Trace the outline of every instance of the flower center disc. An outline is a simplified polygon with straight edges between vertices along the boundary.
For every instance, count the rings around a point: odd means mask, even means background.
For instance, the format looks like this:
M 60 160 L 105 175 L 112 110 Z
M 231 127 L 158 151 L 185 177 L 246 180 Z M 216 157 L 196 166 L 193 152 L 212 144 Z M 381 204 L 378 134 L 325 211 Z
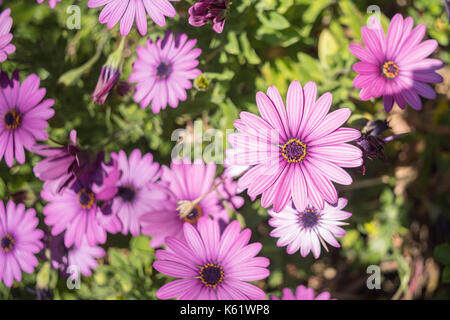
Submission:
M 21 115 L 17 112 L 14 110 L 9 110 L 4 116 L 4 122 L 6 126 L 7 129 L 15 129 L 19 127 L 21 120 Z
M 304 227 L 305 228 L 312 228 L 318 224 L 320 217 L 320 216 L 314 208 L 309 208 L 299 214 L 299 218 L 301 223 Z
M 169 75 L 171 71 L 171 69 L 168 63 L 164 62 L 161 62 L 158 66 L 156 70 L 156 75 L 158 79 L 166 79 Z
M 81 207 L 85 209 L 91 209 L 93 206 L 95 201 L 95 197 L 93 192 L 85 189 L 81 189 L 78 193 L 78 200 Z
M 192 224 L 196 223 L 201 217 L 202 215 L 202 211 L 201 207 L 197 204 L 198 205 L 195 205 L 191 212 L 185 217 L 182 219 L 186 222 L 188 222 Z
M 208 287 L 214 288 L 218 285 L 223 281 L 224 275 L 223 269 L 220 265 L 209 263 L 202 267 L 200 271 L 200 278 L 203 284 Z
M 0 243 L 0 247 L 2 251 L 7 252 L 11 251 L 14 247 L 15 242 L 14 238 L 9 234 L 5 234 L 1 239 Z
M 136 195 L 136 191 L 131 185 L 128 185 L 124 186 L 120 186 L 118 189 L 118 194 L 122 199 L 123 201 L 127 202 L 131 202 L 135 199 Z
M 389 62 L 385 62 L 382 68 L 382 72 L 384 76 L 390 79 L 392 79 L 398 76 L 399 72 L 399 67 L 392 61 L 387 61 Z
M 291 139 L 283 145 L 282 150 L 282 155 L 287 161 L 288 162 L 298 162 L 302 161 L 305 157 L 307 153 L 306 150 L 306 146 L 303 142 L 296 138 L 292 139 Z

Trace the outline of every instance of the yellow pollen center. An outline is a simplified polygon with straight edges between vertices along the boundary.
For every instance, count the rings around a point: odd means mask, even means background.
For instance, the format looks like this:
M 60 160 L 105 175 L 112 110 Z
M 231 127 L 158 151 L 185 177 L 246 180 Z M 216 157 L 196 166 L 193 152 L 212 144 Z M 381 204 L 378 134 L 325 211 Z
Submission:
M 192 224 L 196 223 L 201 217 L 202 215 L 202 209 L 198 204 L 196 205 L 195 205 L 191 212 L 186 216 L 182 219 L 186 222 L 188 222 Z
M 389 62 L 385 62 L 382 68 L 382 71 L 383 75 L 390 79 L 392 79 L 398 76 L 399 72 L 399 67 L 392 61 L 387 61 Z
M 4 123 L 7 129 L 11 130 L 16 129 L 19 127 L 21 120 L 21 116 L 17 111 L 13 110 L 10 110 L 6 112 L 3 118 Z
M 307 153 L 307 148 L 305 143 L 296 138 L 293 138 L 286 142 L 282 147 L 282 148 L 281 152 L 283 157 L 287 162 L 292 163 L 300 162 L 301 161 L 306 157 Z
M 224 279 L 224 275 L 223 268 L 222 266 L 216 264 L 208 263 L 201 268 L 200 273 L 200 279 L 203 284 L 207 287 L 214 288 L 218 286 Z
M 83 188 L 78 193 L 78 200 L 81 207 L 85 209 L 91 209 L 93 206 L 95 202 L 95 198 L 94 193 Z

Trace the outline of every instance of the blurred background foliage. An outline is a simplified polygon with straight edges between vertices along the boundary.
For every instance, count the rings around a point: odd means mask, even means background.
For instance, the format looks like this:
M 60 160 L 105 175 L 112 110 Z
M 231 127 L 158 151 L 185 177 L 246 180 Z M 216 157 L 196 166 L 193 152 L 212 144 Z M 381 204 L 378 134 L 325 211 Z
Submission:
M 353 213 L 340 249 L 332 248 L 318 259 L 286 254 L 285 249 L 276 247 L 276 240 L 269 237 L 268 214 L 257 199 L 254 203 L 247 198 L 245 206 L 232 215 L 253 231 L 252 240 L 263 242 L 262 255 L 271 259 L 271 276 L 256 284 L 271 294 L 280 294 L 282 288 L 305 284 L 319 291 L 329 290 L 333 297 L 341 299 L 416 299 L 431 298 L 448 299 L 450 295 L 450 191 L 449 140 L 450 56 L 449 43 L 450 27 L 443 10 L 442 0 L 351 1 L 346 0 L 234 0 L 223 33 L 218 35 L 208 26 L 194 28 L 187 23 L 187 11 L 193 0 L 176 2 L 177 16 L 167 20 L 169 28 L 198 39 L 197 46 L 201 48 L 200 67 L 207 79 L 198 82 L 202 90 L 191 89 L 187 100 L 176 109 L 169 108 L 156 115 L 134 103 L 131 94 L 123 98 L 113 92 L 103 106 L 94 105 L 89 97 L 95 87 L 101 67 L 120 42 L 119 27 L 109 30 L 98 22 L 99 10 L 88 9 L 83 2 L 64 0 L 53 10 L 29 0 L 5 0 L 3 6 L 12 8 L 14 43 L 18 49 L 0 68 L 9 73 L 18 68 L 22 78 L 31 73 L 39 74 L 49 98 L 55 99 L 55 115 L 50 122 L 50 135 L 56 141 L 66 141 L 70 130 L 77 129 L 81 145 L 93 147 L 105 144 L 108 152 L 138 148 L 145 152 L 151 152 L 161 164 L 170 164 L 170 151 L 176 143 L 170 139 L 174 129 L 185 128 L 193 134 L 194 122 L 204 131 L 210 128 L 221 130 L 232 129 L 239 112 L 244 110 L 256 113 L 255 94 L 274 84 L 284 96 L 290 80 L 315 81 L 321 94 L 329 90 L 333 95 L 333 108 L 349 107 L 353 112 L 348 125 L 361 130 L 361 119 L 388 119 L 393 133 L 411 132 L 388 145 L 386 161 L 369 161 L 366 175 L 362 175 L 360 168 L 353 170 L 354 183 L 346 187 L 339 186 L 340 195 L 349 198 L 347 210 Z M 433 56 L 444 61 L 447 66 L 439 71 L 444 77 L 444 83 L 436 85 L 438 99 L 425 102 L 423 110 L 418 112 L 410 108 L 403 111 L 397 107 L 386 116 L 380 99 L 362 102 L 351 83 L 355 75 L 350 67 L 357 61 L 348 50 L 348 44 L 361 42 L 360 30 L 371 14 L 367 9 L 372 4 L 379 6 L 381 21 L 385 28 L 396 12 L 415 18 L 415 24 L 424 23 L 427 27 L 427 36 L 435 39 L 441 44 Z M 150 248 L 146 237 L 133 238 L 115 235 L 109 237 L 106 247 L 107 253 L 91 278 L 83 277 L 80 291 L 67 289 L 65 277 L 53 270 L 43 260 L 33 275 L 24 275 L 24 280 L 9 289 L 0 284 L 0 298 L 111 299 L 155 299 L 156 290 L 169 279 L 151 268 L 155 251 Z M 42 183 L 32 175 L 32 167 L 40 159 L 27 152 L 27 164 L 10 168 L 0 162 L 0 195 L 3 200 L 11 198 L 36 208 L 41 218 L 44 202 L 39 196 Z M 147 41 L 134 30 L 127 38 L 122 80 L 127 80 L 136 59 L 135 48 Z M 366 285 L 368 265 L 380 266 L 382 275 L 381 290 L 369 290 Z M 65 24 L 72 14 L 66 10 L 73 2 L 81 7 L 81 30 L 69 30 Z M 149 20 L 149 37 L 153 39 L 164 34 L 165 29 L 155 25 Z

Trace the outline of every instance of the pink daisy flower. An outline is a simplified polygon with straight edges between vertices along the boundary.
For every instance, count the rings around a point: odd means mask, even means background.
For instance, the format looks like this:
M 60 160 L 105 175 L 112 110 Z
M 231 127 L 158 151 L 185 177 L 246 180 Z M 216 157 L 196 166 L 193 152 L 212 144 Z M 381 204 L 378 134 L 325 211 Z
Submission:
M 60 0 L 49 0 L 48 3 L 49 1 L 49 5 L 52 9 L 55 8 L 56 4 L 57 3 L 62 1 Z M 37 0 L 37 3 L 41 4 L 46 0 Z
M 44 130 L 48 125 L 47 120 L 54 115 L 54 110 L 51 108 L 54 104 L 54 100 L 48 99 L 42 101 L 47 90 L 39 88 L 40 80 L 38 76 L 34 74 L 29 76 L 20 84 L 18 71 L 16 70 L 10 79 L 4 71 L 0 75 L 0 161 L 4 156 L 7 166 L 12 167 L 15 158 L 22 165 L 25 161 L 25 157 L 24 148 L 30 150 L 37 140 L 48 140 L 48 133 Z
M 12 26 L 13 20 L 10 15 L 11 10 L 9 8 L 0 13 L 0 63 L 7 60 L 7 56 L 15 52 L 16 48 L 13 44 L 10 43 L 13 37 L 12 33 L 10 31 Z
M 300 285 L 296 288 L 295 295 L 293 293 L 290 288 L 284 288 L 282 291 L 282 298 L 281 300 L 330 300 L 330 293 L 328 292 L 323 292 L 315 297 L 315 294 L 313 289 L 312 288 L 308 288 L 302 285 Z M 277 296 L 271 296 L 270 299 L 273 300 L 280 300 Z
M 165 17 L 174 17 L 176 12 L 170 1 L 179 1 L 177 0 L 89 0 L 87 4 L 89 8 L 95 8 L 105 6 L 102 10 L 99 17 L 100 23 L 104 24 L 106 23 L 108 28 L 113 28 L 120 20 L 120 31 L 123 36 L 128 35 L 135 21 L 139 32 L 142 36 L 147 34 L 147 13 L 158 26 L 166 26 Z
M 142 215 L 153 210 L 165 202 L 168 196 L 166 189 L 156 182 L 160 178 L 161 172 L 159 164 L 153 161 L 153 157 L 149 152 L 142 157 L 139 149 L 134 149 L 128 160 L 124 150 L 110 155 L 112 159 L 117 162 L 117 167 L 121 173 L 120 178 L 114 183 L 117 190 L 117 195 L 113 198 L 111 206 L 112 213 L 118 216 L 122 224 L 122 233 L 126 234 L 130 232 L 134 237 L 140 234 L 140 226 L 139 221 Z
M 204 164 L 201 160 L 191 163 L 186 158 L 183 162 L 179 161 L 172 161 L 170 168 L 163 166 L 161 183 L 167 186 L 170 192 L 170 197 L 166 200 L 157 208 L 151 210 L 141 217 L 140 221 L 142 228 L 142 233 L 146 235 L 152 236 L 151 246 L 155 248 L 160 247 L 165 243 L 165 238 L 169 236 L 175 237 L 179 239 L 183 239 L 183 225 L 186 222 L 196 225 L 199 220 L 208 218 L 210 216 L 214 218 L 222 217 L 219 197 L 216 192 L 211 192 L 202 198 L 188 215 L 184 217 L 180 217 L 180 212 L 177 210 L 179 201 L 185 200 L 189 201 L 193 201 L 201 197 L 214 187 L 213 183 L 216 171 L 216 167 L 215 163 Z
M 386 36 L 378 19 L 372 16 L 371 27 L 363 26 L 361 32 L 365 47 L 354 44 L 349 45 L 350 52 L 362 61 L 353 64 L 353 70 L 358 73 L 353 82 L 355 88 L 361 88 L 360 99 L 364 101 L 382 96 L 385 110 L 389 112 L 392 108 L 395 101 L 400 108 L 404 109 L 407 103 L 413 108 L 419 111 L 422 107 L 422 102 L 419 96 L 434 100 L 436 93 L 427 83 L 442 83 L 443 77 L 434 71 L 441 68 L 445 65 L 440 60 L 427 58 L 437 48 L 438 44 L 436 40 L 427 40 L 421 43 L 426 31 L 426 26 L 422 24 L 413 29 L 414 22 L 411 17 L 404 19 L 401 14 L 396 14 L 391 21 Z
M 201 74 L 200 70 L 195 68 L 199 63 L 197 59 L 201 53 L 201 49 L 197 48 L 193 48 L 197 40 L 188 40 L 187 34 L 178 34 L 174 37 L 169 30 L 163 39 L 158 38 L 154 43 L 149 38 L 146 46 L 139 46 L 137 49 L 138 60 L 133 64 L 133 72 L 130 76 L 129 81 L 137 83 L 134 99 L 144 109 L 151 103 L 152 110 L 155 114 L 160 112 L 161 109 L 165 109 L 168 103 L 173 108 L 177 107 L 180 100 L 183 101 L 187 98 L 186 90 L 193 88 L 190 80 L 194 79 Z
M 360 149 L 346 143 L 359 138 L 361 134 L 358 130 L 339 127 L 349 118 L 351 111 L 346 107 L 327 114 L 331 106 L 332 94 L 326 93 L 316 101 L 316 84 L 310 81 L 303 89 L 298 81 L 293 81 L 288 88 L 286 108 L 278 91 L 274 86 L 268 88 L 267 95 L 261 92 L 257 92 L 256 99 L 262 118 L 247 112 L 240 112 L 240 118 L 233 123 L 239 132 L 228 136 L 228 140 L 234 148 L 233 152 L 227 152 L 227 165 L 252 166 L 238 181 L 238 187 L 243 190 L 247 189 L 250 198 L 262 194 L 261 205 L 266 208 L 272 205 L 275 212 L 280 212 L 292 198 L 297 207 L 305 208 L 308 198 L 316 208 L 323 209 L 325 200 L 331 203 L 336 203 L 338 198 L 336 190 L 331 181 L 346 185 L 352 183 L 352 177 L 341 167 L 357 167 L 362 165 L 362 153 Z
M 172 277 L 181 278 L 165 285 L 157 291 L 157 298 L 162 299 L 170 299 L 176 297 L 180 300 L 263 300 L 266 296 L 263 290 L 247 282 L 267 278 L 270 273 L 267 268 L 269 259 L 261 257 L 255 257 L 260 251 L 263 246 L 259 243 L 248 244 L 252 233 L 248 228 L 240 232 L 240 224 L 237 220 L 229 224 L 222 234 L 220 234 L 218 223 L 209 219 L 203 219 L 199 221 L 197 229 L 187 222 L 184 226 L 184 241 L 169 236 L 166 241 L 167 250 L 159 250 L 155 253 L 158 260 L 152 264 L 156 270 Z
M 28 273 L 33 273 L 34 269 L 38 264 L 38 260 L 35 256 L 43 247 L 42 239 L 44 235 L 43 231 L 36 228 L 39 222 L 34 209 L 25 210 L 24 204 L 15 205 L 12 201 L 8 201 L 5 212 L 4 202 L 0 200 L 0 279 L 7 287 L 11 287 L 14 280 L 21 281 L 21 271 Z
M 311 250 L 316 259 L 320 256 L 321 250 L 321 243 L 327 251 L 326 242 L 335 247 L 339 248 L 340 244 L 336 241 L 335 237 L 343 237 L 346 233 L 340 226 L 348 224 L 341 221 L 347 219 L 351 216 L 351 213 L 342 210 L 347 204 L 347 198 L 340 198 L 335 206 L 325 203 L 324 209 L 318 209 L 310 205 L 303 207 L 306 209 L 298 209 L 291 205 L 286 206 L 281 212 L 277 213 L 271 210 L 269 212 L 272 218 L 269 221 L 269 225 L 275 228 L 270 234 L 270 236 L 279 238 L 276 245 L 280 247 L 287 246 L 287 253 L 292 254 L 299 250 L 302 257 L 306 257 Z

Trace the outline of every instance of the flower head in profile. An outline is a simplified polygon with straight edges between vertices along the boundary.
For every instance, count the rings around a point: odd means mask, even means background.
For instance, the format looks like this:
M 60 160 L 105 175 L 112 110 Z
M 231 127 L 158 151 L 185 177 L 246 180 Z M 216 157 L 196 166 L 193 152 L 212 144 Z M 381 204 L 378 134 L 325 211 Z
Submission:
M 188 40 L 187 34 L 176 34 L 175 36 L 168 30 L 163 39 L 159 38 L 154 42 L 149 39 L 146 46 L 139 46 L 137 49 L 138 60 L 133 64 L 133 72 L 130 76 L 129 81 L 137 83 L 134 98 L 135 102 L 140 103 L 141 108 L 145 108 L 151 103 L 152 110 L 155 114 L 160 112 L 161 109 L 166 109 L 168 103 L 171 108 L 176 108 L 180 101 L 185 101 L 187 98 L 186 90 L 192 89 L 192 80 L 201 74 L 200 70 L 195 67 L 199 64 L 197 57 L 201 54 L 201 49 L 195 47 L 197 40 Z
M 84 238 L 80 247 L 73 246 L 69 248 L 65 247 L 64 242 L 64 233 L 51 238 L 49 247 L 52 267 L 61 271 L 62 275 L 67 275 L 69 265 L 77 268 L 83 275 L 88 277 L 91 276 L 93 270 L 97 268 L 98 264 L 97 260 L 105 255 L 105 250 L 98 246 L 90 246 L 85 238 Z
M 284 288 L 282 291 L 282 296 L 281 300 L 330 300 L 330 293 L 328 292 L 323 292 L 316 296 L 315 295 L 314 291 L 312 288 L 308 288 L 302 285 L 300 285 L 296 288 L 295 295 L 293 293 L 290 288 Z M 274 296 L 270 296 L 271 301 L 272 300 L 280 300 L 278 297 Z
M 120 22 L 120 33 L 124 36 L 128 35 L 135 21 L 139 32 L 143 36 L 147 34 L 148 25 L 147 20 L 147 13 L 158 26 L 165 26 L 166 22 L 164 17 L 174 17 L 176 12 L 170 1 L 178 1 L 176 0 L 89 0 L 87 4 L 89 8 L 104 7 L 101 12 L 99 18 L 100 23 L 106 24 L 109 29 L 113 28 L 116 24 Z
M 156 251 L 157 261 L 152 265 L 156 270 L 172 277 L 181 278 L 165 285 L 158 290 L 157 295 L 158 299 L 170 299 L 176 297 L 180 300 L 263 300 L 266 296 L 263 290 L 247 282 L 260 280 L 268 277 L 270 273 L 268 269 L 269 259 L 256 256 L 263 246 L 259 243 L 248 244 L 252 233 L 248 228 L 240 232 L 240 223 L 236 220 L 228 225 L 221 235 L 217 221 L 207 219 L 199 220 L 197 229 L 189 223 L 184 223 L 184 241 L 169 236 L 166 241 L 167 249 Z
M 193 26 L 202 26 L 209 22 L 213 24 L 213 30 L 218 33 L 222 33 L 226 19 L 225 18 L 228 8 L 228 0 L 198 0 L 194 5 L 189 8 L 189 23 Z
M 44 145 L 38 144 L 33 146 L 31 151 L 46 158 L 42 160 L 32 169 L 36 177 L 43 181 L 49 182 L 53 189 L 54 193 L 58 193 L 64 188 L 70 186 L 71 184 L 76 178 L 81 176 L 85 170 L 89 170 L 89 166 L 91 162 L 91 158 L 88 152 L 80 147 L 77 143 L 77 132 L 73 129 L 70 133 L 70 140 L 66 143 L 57 143 L 59 146 Z
M 407 134 L 408 133 L 399 134 L 386 137 L 382 137 L 382 133 L 390 129 L 388 122 L 385 120 L 376 120 L 374 121 L 368 121 L 364 129 L 361 137 L 355 141 L 356 143 L 363 153 L 363 166 L 362 164 L 363 175 L 365 175 L 366 170 L 366 166 L 367 160 L 380 159 L 384 160 L 386 159 L 384 151 L 387 143 L 394 140 Z
M 12 26 L 13 20 L 10 15 L 11 13 L 11 9 L 7 9 L 0 13 L 0 40 L 1 38 L 0 47 L 0 63 L 7 60 L 7 56 L 15 52 L 16 48 L 13 44 L 10 43 L 14 36 L 10 32 Z
M 287 246 L 287 253 L 290 254 L 300 251 L 302 257 L 306 257 L 311 250 L 316 259 L 320 256 L 321 250 L 321 244 L 327 249 L 326 242 L 333 246 L 339 248 L 340 244 L 336 241 L 335 237 L 343 237 L 346 233 L 340 226 L 348 224 L 342 221 L 350 217 L 351 213 L 342 210 L 347 204 L 346 198 L 340 198 L 336 205 L 330 205 L 326 202 L 324 209 L 318 209 L 311 205 L 308 205 L 302 209 L 298 209 L 294 206 L 290 205 L 286 206 L 281 212 L 277 213 L 273 211 L 268 211 L 272 218 L 269 221 L 269 225 L 275 228 L 270 234 L 273 237 L 279 238 L 276 245 L 280 247 Z
M 43 100 L 46 93 L 45 89 L 39 88 L 40 80 L 38 76 L 34 74 L 30 75 L 20 84 L 18 71 L 16 70 L 10 80 L 8 74 L 3 71 L 0 75 L 0 161 L 4 157 L 7 165 L 11 168 L 15 160 L 22 165 L 25 161 L 25 157 L 24 148 L 31 151 L 32 147 L 38 140 L 48 140 L 48 134 L 45 129 L 48 125 L 47 120 L 54 116 L 54 110 L 51 108 L 54 104 L 54 100 L 48 99 Z
M 361 61 L 353 64 L 353 70 L 358 73 L 353 82 L 355 88 L 361 88 L 360 99 L 364 101 L 383 96 L 383 101 L 386 112 L 390 112 L 395 101 L 400 108 L 404 109 L 407 103 L 413 108 L 419 111 L 422 107 L 422 101 L 419 96 L 433 100 L 436 96 L 435 90 L 426 83 L 442 83 L 443 77 L 434 71 L 444 66 L 442 61 L 426 57 L 433 53 L 439 44 L 436 40 L 427 40 L 421 43 L 426 31 L 426 26 L 422 24 L 413 29 L 414 22 L 411 17 L 404 19 L 401 14 L 396 14 L 391 21 L 386 36 L 378 19 L 371 16 L 371 27 L 363 26 L 361 32 L 365 47 L 354 44 L 350 45 L 349 50 Z
M 308 198 L 315 208 L 323 209 L 325 201 L 334 205 L 338 199 L 337 192 L 332 182 L 347 185 L 353 181 L 350 175 L 341 168 L 357 167 L 362 164 L 362 153 L 360 149 L 347 143 L 360 137 L 358 129 L 340 128 L 350 116 L 351 112 L 347 107 L 328 113 L 332 100 L 332 94 L 326 93 L 316 100 L 316 86 L 314 82 L 308 82 L 303 89 L 298 81 L 292 81 L 287 92 L 286 109 L 278 91 L 274 86 L 268 88 L 267 95 L 262 92 L 257 92 L 256 101 L 262 117 L 246 112 L 240 112 L 240 118 L 233 123 L 239 132 L 228 136 L 228 140 L 234 148 L 232 152 L 227 152 L 227 166 L 251 166 L 238 181 L 238 188 L 245 189 L 251 198 L 262 193 L 261 204 L 266 208 L 272 205 L 275 212 L 280 212 L 292 198 L 297 208 L 306 208 Z
M 222 217 L 222 209 L 218 195 L 214 189 L 214 179 L 216 171 L 216 167 L 215 163 L 204 164 L 202 160 L 198 160 L 193 163 L 189 159 L 173 160 L 170 167 L 163 166 L 161 183 L 167 186 L 170 193 L 169 198 L 156 208 L 147 212 L 140 220 L 143 234 L 152 236 L 151 246 L 156 248 L 162 246 L 166 237 L 171 236 L 179 239 L 183 239 L 183 226 L 185 222 L 193 224 L 195 226 L 199 220 L 211 217 L 216 218 Z M 183 201 L 189 204 L 184 215 L 179 205 Z
M 41 240 L 44 235 L 43 231 L 36 228 L 39 222 L 34 209 L 30 209 L 26 210 L 23 204 L 16 205 L 12 201 L 8 201 L 5 211 L 4 202 L 0 200 L 0 282 L 3 282 L 7 287 L 11 287 L 14 280 L 21 281 L 21 271 L 28 273 L 33 273 L 34 269 L 39 263 L 35 255 L 43 248 L 43 244 Z
M 57 3 L 62 1 L 60 0 L 49 0 L 48 3 L 49 1 L 49 5 L 52 9 L 55 8 L 56 4 Z M 41 4 L 46 0 L 37 0 L 37 3 Z

